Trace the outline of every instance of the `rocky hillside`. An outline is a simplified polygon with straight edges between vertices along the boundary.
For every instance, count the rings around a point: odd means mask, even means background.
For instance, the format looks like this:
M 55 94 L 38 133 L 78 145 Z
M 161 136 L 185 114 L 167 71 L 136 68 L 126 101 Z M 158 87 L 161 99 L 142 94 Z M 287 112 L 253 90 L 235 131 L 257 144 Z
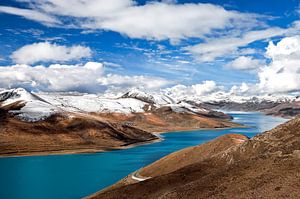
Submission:
M 134 176 L 133 180 L 123 180 L 116 185 L 91 196 L 90 198 L 174 198 L 267 198 L 300 198 L 300 118 L 296 118 L 271 130 L 258 135 L 248 140 L 244 136 L 228 135 L 228 137 L 218 138 L 204 145 L 192 148 L 185 149 L 165 157 L 133 174 Z M 220 140 L 227 140 L 222 146 L 218 144 Z
M 1 125 L 0 132 L 0 156 L 21 155 L 47 154 L 50 153 L 67 153 L 90 152 L 95 152 L 105 150 L 121 148 L 125 147 L 129 145 L 157 140 L 159 138 L 152 134 L 141 129 L 118 123 L 106 121 L 101 118 L 83 114 L 54 114 L 43 120 L 35 122 L 27 122 L 11 116 L 7 111 L 1 110 L 0 115 L 1 115 L 0 120 Z

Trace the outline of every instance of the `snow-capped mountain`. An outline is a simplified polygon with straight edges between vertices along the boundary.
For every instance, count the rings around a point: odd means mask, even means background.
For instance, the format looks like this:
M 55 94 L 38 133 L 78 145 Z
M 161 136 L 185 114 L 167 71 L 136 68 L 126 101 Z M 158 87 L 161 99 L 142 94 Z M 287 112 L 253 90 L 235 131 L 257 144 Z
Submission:
M 231 95 L 227 93 L 222 92 L 218 92 L 204 98 L 199 99 L 195 98 L 193 100 L 206 108 L 210 109 L 214 109 L 230 111 L 258 111 L 266 113 L 272 115 L 278 115 L 286 117 L 293 117 L 299 114 L 300 112 L 298 109 L 300 108 L 299 103 L 295 103 L 299 100 L 297 96 L 283 95 L 272 95 L 250 96 L 245 96 Z M 290 110 L 284 110 L 284 107 L 288 107 Z
M 191 130 L 205 128 L 217 128 L 234 127 L 241 126 L 230 121 L 231 117 L 225 113 L 210 110 L 191 102 L 183 101 L 176 101 L 166 96 L 153 95 L 138 91 L 130 92 L 118 97 L 110 98 L 96 95 L 73 93 L 30 93 L 23 89 L 12 89 L 0 91 L 0 120 L 2 127 L 0 130 L 0 139 L 5 147 L 1 147 L 0 154 L 29 154 L 41 152 L 52 152 L 56 153 L 61 151 L 82 152 L 90 151 L 93 152 L 127 146 L 133 144 L 152 141 L 160 139 L 152 132 L 165 132 L 172 131 Z
M 57 112 L 59 112 L 59 109 L 43 99 L 39 97 L 38 96 L 28 92 L 25 89 L 21 88 L 16 88 L 18 89 L 13 89 L 7 90 L 0 92 L 0 107 L 4 108 L 5 109 L 11 109 L 10 112 L 13 113 L 19 118 L 23 120 L 30 121 L 32 122 L 42 120 L 48 117 Z
M 125 114 L 150 112 L 162 107 L 170 107 L 172 111 L 179 113 L 202 114 L 206 114 L 210 111 L 202 107 L 196 106 L 187 102 L 179 101 L 179 102 L 165 95 L 153 94 L 146 93 L 138 90 L 133 90 L 126 93 L 120 97 L 111 98 L 107 98 L 95 95 L 85 94 L 59 93 L 44 93 L 34 94 L 29 92 L 22 88 L 12 89 L 0 92 L 0 107 L 7 109 L 21 119 L 28 121 L 35 121 L 42 120 L 56 113 L 78 113 L 120 113 Z
M 168 96 L 164 94 L 147 93 L 139 90 L 138 89 L 134 89 L 130 91 L 129 91 L 123 95 L 122 96 L 121 98 L 133 98 L 138 99 L 145 102 L 152 104 L 161 105 L 171 104 L 175 104 L 176 102 L 175 100 Z
M 266 95 L 257 95 L 253 96 L 249 95 L 239 95 L 235 93 L 229 92 L 217 91 L 219 92 L 214 92 L 204 96 L 194 95 L 181 95 L 174 93 L 168 93 L 177 101 L 185 101 L 191 103 L 189 104 L 194 104 L 199 105 L 207 109 L 213 109 L 231 111 L 256 111 L 267 112 L 268 109 L 278 110 L 280 108 L 272 109 L 282 104 L 291 108 L 292 106 L 293 111 L 289 111 L 284 113 L 293 113 L 289 116 L 295 116 L 295 113 L 298 113 L 298 108 L 297 103 L 293 103 L 299 100 L 297 96 L 280 94 Z M 275 115 L 281 115 L 276 113 Z
M 38 121 L 47 118 L 56 113 L 63 113 L 67 115 L 74 113 L 119 113 L 123 114 L 142 113 L 150 113 L 163 107 L 168 107 L 175 113 L 183 113 L 209 115 L 221 115 L 211 110 L 212 109 L 232 110 L 251 111 L 259 111 L 273 108 L 283 103 L 289 103 L 298 99 L 293 96 L 274 96 L 270 95 L 262 96 L 242 96 L 232 95 L 222 92 L 217 92 L 207 96 L 178 96 L 174 98 L 162 93 L 148 93 L 135 89 L 127 92 L 119 97 L 105 97 L 93 94 L 65 93 L 39 93 L 37 94 L 31 93 L 22 88 L 6 90 L 0 92 L 0 108 L 9 109 L 9 112 L 14 114 L 19 118 L 26 121 Z
M 190 96 L 178 96 L 174 97 L 175 99 L 180 100 L 185 100 L 192 101 L 200 103 L 213 103 L 228 102 L 239 103 L 254 102 L 258 103 L 262 102 L 266 102 L 266 101 L 278 103 L 293 101 L 297 99 L 297 96 L 287 95 L 278 95 L 280 94 L 274 95 L 251 95 L 246 95 L 246 96 L 234 94 L 234 93 L 219 91 L 220 92 L 215 92 L 208 95 L 202 96 L 196 96 L 198 95 Z
M 63 109 L 67 111 L 74 112 L 90 112 L 113 113 L 122 113 L 126 114 L 136 112 L 144 112 L 144 107 L 147 103 L 137 99 L 129 98 L 106 98 L 95 95 L 90 95 L 86 94 L 82 95 L 57 94 L 56 94 L 49 93 L 47 94 L 38 94 L 52 104 Z

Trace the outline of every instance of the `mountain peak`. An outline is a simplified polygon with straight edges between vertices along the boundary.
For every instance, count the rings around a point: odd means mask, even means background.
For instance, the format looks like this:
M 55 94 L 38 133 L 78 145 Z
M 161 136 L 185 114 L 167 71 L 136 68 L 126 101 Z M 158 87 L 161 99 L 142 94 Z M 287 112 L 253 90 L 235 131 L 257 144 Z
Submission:
M 1 91 L 0 94 L 0 103 L 4 104 L 8 104 L 13 103 L 19 101 L 30 101 L 34 99 L 35 98 L 34 95 L 29 92 L 23 88 L 14 88 L 16 89 L 12 89 Z
M 145 92 L 141 91 L 137 89 L 133 89 L 129 91 L 124 94 L 121 98 L 133 98 L 138 99 L 145 102 L 153 104 L 154 102 L 155 104 L 154 97 L 152 95 Z

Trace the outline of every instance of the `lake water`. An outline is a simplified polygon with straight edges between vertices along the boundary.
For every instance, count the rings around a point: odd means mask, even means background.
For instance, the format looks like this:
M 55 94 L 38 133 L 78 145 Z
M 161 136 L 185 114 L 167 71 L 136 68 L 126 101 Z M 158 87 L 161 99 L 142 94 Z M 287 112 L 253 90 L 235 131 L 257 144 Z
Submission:
M 206 142 L 220 135 L 231 133 L 241 133 L 250 137 L 258 133 L 272 128 L 285 121 L 285 119 L 268 116 L 258 113 L 229 113 L 235 118 L 234 121 L 249 126 L 248 128 L 236 128 L 220 130 L 202 130 L 182 132 L 174 132 L 160 135 L 165 139 L 161 142 L 154 143 L 123 150 L 119 150 L 107 152 L 88 154 L 56 155 L 44 156 L 20 157 L 0 158 L 0 198 L 7 199 L 51 199 L 55 198 L 66 199 L 74 199 L 86 196 L 114 183 L 134 171 L 170 153 L 186 147 L 193 146 Z

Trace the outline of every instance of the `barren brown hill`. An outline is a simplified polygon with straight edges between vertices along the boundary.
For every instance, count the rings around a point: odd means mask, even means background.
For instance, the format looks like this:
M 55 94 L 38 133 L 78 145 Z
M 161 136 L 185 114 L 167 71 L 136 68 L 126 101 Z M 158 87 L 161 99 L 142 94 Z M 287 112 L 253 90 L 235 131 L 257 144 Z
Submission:
M 215 145 L 216 150 L 215 154 L 210 154 L 196 162 L 192 160 L 190 164 L 172 172 L 162 170 L 160 175 L 138 183 L 120 186 L 102 191 L 90 197 L 93 198 L 131 198 L 129 199 L 141 198 L 234 198 L 300 198 L 300 118 L 296 118 L 271 130 L 256 136 L 240 144 L 231 146 L 223 151 L 217 150 L 219 146 Z M 147 167 L 149 172 L 144 174 L 151 175 L 152 170 L 161 163 L 166 164 L 163 158 L 157 162 Z M 179 152 L 177 164 L 182 164 L 180 161 L 186 162 L 186 157 Z M 174 158 L 170 157 L 170 163 L 174 163 Z M 208 147 L 210 152 L 213 148 Z
M 142 179 L 146 179 L 170 173 L 184 167 L 204 160 L 209 158 L 230 148 L 230 147 L 239 145 L 248 139 L 247 137 L 239 134 L 228 134 L 219 137 L 211 141 L 194 147 L 190 147 L 170 154 L 151 164 L 129 175 L 112 186 L 105 189 L 105 191 L 118 187 L 139 182 L 132 177 L 136 176 Z
M 1 110 L 0 115 L 0 155 L 25 155 L 54 153 L 91 152 L 123 147 L 134 144 L 153 141 L 159 138 L 150 133 L 140 129 L 123 124 L 106 121 L 98 117 L 94 117 L 86 114 L 75 114 L 69 115 L 57 114 L 53 115 L 45 120 L 36 122 L 28 122 L 17 119 L 9 114 L 5 110 Z
M 156 109 L 152 111 L 141 113 L 121 114 L 117 113 L 99 114 L 94 114 L 98 116 L 114 122 L 120 122 L 124 124 L 139 128 L 151 132 L 162 132 L 175 131 L 188 130 L 210 128 L 218 128 L 239 127 L 243 126 L 230 121 L 231 118 L 227 115 L 224 114 L 220 115 L 215 115 L 211 114 L 210 116 L 201 114 L 183 113 L 179 113 L 172 111 L 170 107 L 161 107 L 163 108 Z
M 121 114 L 116 113 L 102 114 L 76 113 L 67 113 L 55 114 L 44 120 L 33 122 L 22 121 L 7 112 L 10 110 L 17 109 L 25 105 L 19 102 L 3 108 L 0 113 L 1 120 L 0 121 L 0 155 L 26 155 L 56 153 L 67 153 L 90 152 L 121 148 L 131 145 L 158 140 L 160 139 L 150 132 L 158 132 L 207 128 L 219 128 L 239 126 L 226 119 L 208 118 L 200 115 L 184 113 L 175 113 L 171 111 L 167 111 L 158 113 L 143 113 Z

